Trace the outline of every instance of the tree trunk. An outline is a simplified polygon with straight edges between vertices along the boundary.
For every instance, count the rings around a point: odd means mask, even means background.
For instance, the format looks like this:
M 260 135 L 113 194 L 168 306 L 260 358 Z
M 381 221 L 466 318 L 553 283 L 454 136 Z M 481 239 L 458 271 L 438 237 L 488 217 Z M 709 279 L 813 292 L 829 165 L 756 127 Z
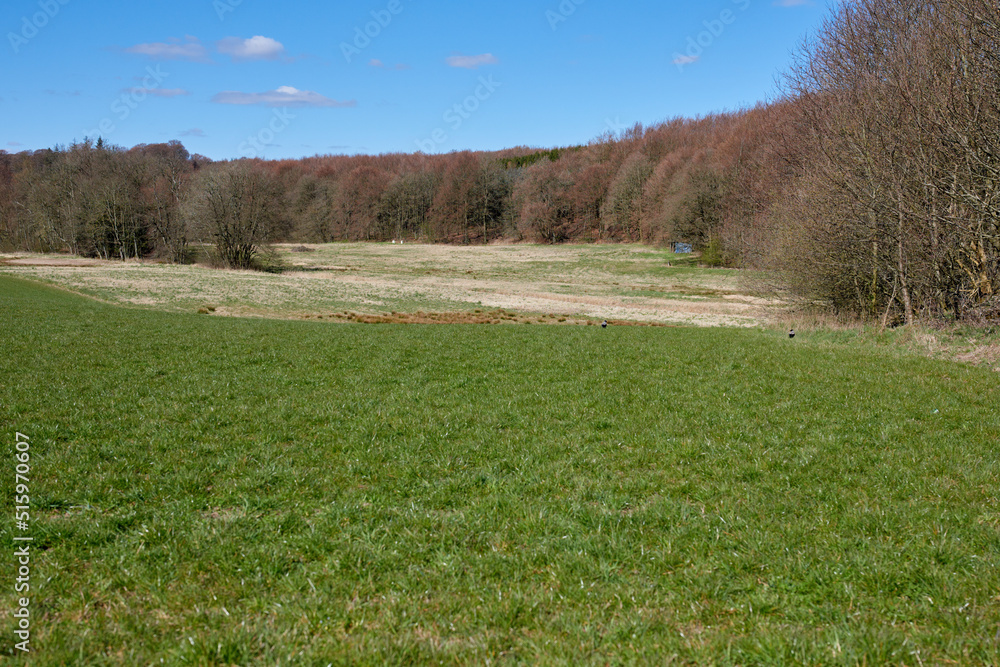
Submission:
M 899 196 L 898 211 L 897 266 L 899 277 L 900 289 L 905 311 L 906 325 L 914 325 L 914 314 L 912 302 L 907 280 L 906 259 L 904 244 L 905 240 L 904 234 L 905 222 L 905 214 L 902 203 L 902 194 L 900 190 Z

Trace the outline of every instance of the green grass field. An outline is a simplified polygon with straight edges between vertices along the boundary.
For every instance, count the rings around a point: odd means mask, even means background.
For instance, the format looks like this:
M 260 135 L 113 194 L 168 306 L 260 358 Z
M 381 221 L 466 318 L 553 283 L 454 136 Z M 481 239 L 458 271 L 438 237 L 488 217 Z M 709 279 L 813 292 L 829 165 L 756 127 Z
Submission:
M 704 664 L 995 664 L 1000 662 L 1000 422 L 997 373 L 865 346 L 829 345 L 761 330 L 437 325 L 362 325 L 217 317 L 114 306 L 0 275 L 0 422 L 3 426 L 0 651 L 11 665 Z M 15 652 L 15 507 L 15 432 L 31 438 L 31 649 L 26 657 Z

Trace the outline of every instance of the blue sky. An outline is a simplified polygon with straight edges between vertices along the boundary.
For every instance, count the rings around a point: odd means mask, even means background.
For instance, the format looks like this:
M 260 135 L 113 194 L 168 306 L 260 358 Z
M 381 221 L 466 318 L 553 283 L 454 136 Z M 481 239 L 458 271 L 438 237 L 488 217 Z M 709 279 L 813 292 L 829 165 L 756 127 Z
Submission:
M 4 0 L 0 13 L 0 150 L 11 152 L 49 147 L 99 135 L 120 146 L 180 139 L 190 151 L 218 159 L 245 157 L 295 158 L 309 155 L 498 149 L 516 146 L 550 147 L 586 143 L 607 130 L 747 106 L 774 94 L 776 79 L 801 41 L 818 26 L 829 8 L 820 0 L 712 0 L 700 2 L 577 0 L 510 0 L 486 3 L 419 0 L 368 0 L 346 3 L 250 0 L 102 0 Z

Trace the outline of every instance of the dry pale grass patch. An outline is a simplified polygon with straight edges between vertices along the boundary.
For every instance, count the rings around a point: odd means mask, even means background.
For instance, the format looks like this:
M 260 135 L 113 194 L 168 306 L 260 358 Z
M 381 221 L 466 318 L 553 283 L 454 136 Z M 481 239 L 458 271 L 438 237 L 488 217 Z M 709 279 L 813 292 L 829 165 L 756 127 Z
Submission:
M 475 311 L 511 311 L 520 314 L 518 322 L 539 322 L 537 314 L 553 314 L 555 323 L 570 324 L 594 320 L 711 326 L 756 326 L 765 321 L 781 302 L 759 299 L 743 290 L 739 273 L 672 266 L 668 253 L 640 245 L 552 246 L 519 245 L 463 247 L 413 244 L 331 244 L 306 246 L 278 246 L 278 253 L 287 270 L 278 275 L 142 262 L 107 262 L 55 256 L 4 256 L 0 271 L 50 283 L 113 303 L 187 312 L 207 310 L 222 316 L 329 319 L 328 313 L 356 313 L 355 322 L 460 322 L 488 324 L 496 319 Z
M 1000 372 L 1000 345 L 990 345 L 978 346 L 971 351 L 957 356 L 956 359 L 960 361 L 977 365 L 994 365 L 996 371 Z

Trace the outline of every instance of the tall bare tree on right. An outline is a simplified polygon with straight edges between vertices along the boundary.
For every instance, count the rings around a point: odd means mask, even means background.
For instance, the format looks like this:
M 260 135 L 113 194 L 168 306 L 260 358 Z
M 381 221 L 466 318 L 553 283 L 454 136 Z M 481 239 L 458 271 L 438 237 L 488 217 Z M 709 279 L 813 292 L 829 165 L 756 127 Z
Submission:
M 1000 152 L 996 137 L 1000 83 L 998 75 L 997 5 L 983 0 L 858 0 L 842 4 L 800 55 L 787 80 L 801 132 L 808 139 L 798 147 L 808 153 L 801 176 L 812 192 L 812 205 L 795 271 L 811 294 L 828 300 L 838 307 L 911 324 L 920 313 L 961 315 L 964 307 L 988 307 L 1000 287 L 1000 238 L 997 234 Z

